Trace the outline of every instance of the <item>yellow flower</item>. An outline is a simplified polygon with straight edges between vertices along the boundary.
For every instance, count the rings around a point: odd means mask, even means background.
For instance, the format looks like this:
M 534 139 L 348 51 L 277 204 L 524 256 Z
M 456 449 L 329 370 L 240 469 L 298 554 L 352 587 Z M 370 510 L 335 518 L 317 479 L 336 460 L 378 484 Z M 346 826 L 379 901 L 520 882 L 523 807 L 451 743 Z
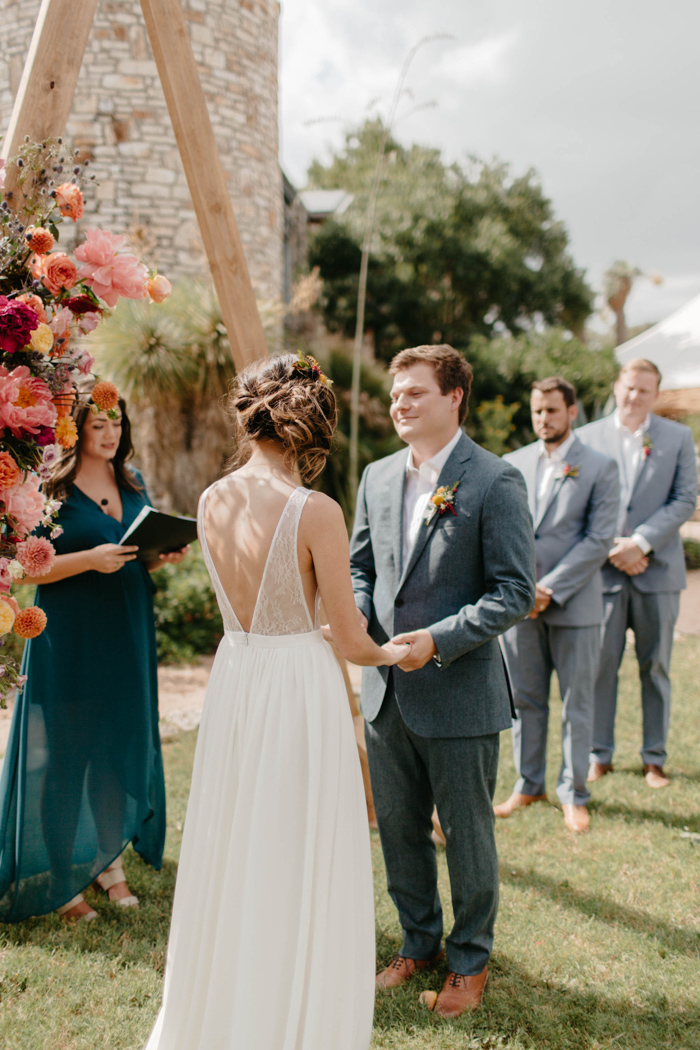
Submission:
M 48 324 L 40 323 L 38 327 L 33 331 L 30 342 L 32 349 L 46 355 L 52 348 L 54 344 L 54 336 L 52 331 Z
M 15 621 L 15 613 L 8 603 L 4 601 L 0 601 L 0 636 L 6 635 L 11 631 Z
M 431 499 L 434 505 L 438 507 L 442 505 L 445 499 L 444 494 L 442 490 L 438 490 Z
M 77 427 L 74 421 L 71 417 L 67 416 L 58 420 L 55 430 L 55 439 L 63 448 L 67 449 L 71 448 L 77 443 L 78 437 Z

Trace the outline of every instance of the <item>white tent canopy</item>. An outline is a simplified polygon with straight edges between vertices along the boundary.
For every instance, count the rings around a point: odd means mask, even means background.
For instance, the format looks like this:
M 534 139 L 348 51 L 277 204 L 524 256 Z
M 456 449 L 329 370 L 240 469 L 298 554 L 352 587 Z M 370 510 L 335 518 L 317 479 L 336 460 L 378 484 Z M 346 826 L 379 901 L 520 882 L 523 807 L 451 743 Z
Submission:
M 656 364 L 662 375 L 661 389 L 672 390 L 692 388 L 700 388 L 700 296 L 699 295 L 666 319 L 616 348 L 616 356 L 621 364 L 636 358 L 646 358 Z

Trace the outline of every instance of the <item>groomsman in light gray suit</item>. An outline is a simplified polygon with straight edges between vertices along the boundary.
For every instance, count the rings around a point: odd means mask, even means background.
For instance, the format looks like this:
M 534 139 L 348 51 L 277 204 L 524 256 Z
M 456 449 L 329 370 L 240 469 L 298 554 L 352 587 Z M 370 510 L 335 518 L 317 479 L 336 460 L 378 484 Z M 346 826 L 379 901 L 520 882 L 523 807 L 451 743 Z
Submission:
M 626 628 L 633 628 L 641 685 L 643 736 L 641 755 L 647 785 L 653 788 L 667 787 L 670 781 L 664 769 L 671 700 L 670 663 L 674 629 L 679 611 L 680 591 L 685 588 L 685 564 L 679 529 L 696 508 L 698 475 L 691 429 L 651 413 L 661 378 L 658 368 L 647 359 L 635 359 L 623 365 L 614 388 L 616 407 L 615 414 L 581 428 L 577 436 L 590 447 L 615 455 L 620 468 L 622 496 L 615 541 L 603 570 L 605 601 L 605 623 L 600 667 L 595 692 L 595 711 L 590 782 L 613 771 L 614 733 L 619 667 L 623 656 Z
M 514 759 L 519 778 L 510 799 L 494 808 L 496 816 L 504 818 L 532 803 L 546 798 L 545 782 L 550 683 L 553 670 L 557 672 L 562 700 L 562 760 L 557 789 L 567 827 L 576 833 L 589 829 L 587 805 L 590 795 L 586 785 L 593 720 L 593 691 L 598 664 L 603 608 L 601 568 L 614 537 L 619 501 L 619 473 L 614 460 L 579 443 L 571 427 L 577 415 L 576 390 L 566 379 L 556 376 L 533 383 L 531 402 L 532 427 L 540 440 L 504 457 L 521 471 L 525 479 L 534 526 L 537 571 L 536 604 L 529 617 L 510 629 L 502 638 L 518 716 L 513 722 Z
M 520 472 L 474 443 L 462 431 L 472 379 L 471 367 L 455 349 L 445 345 L 410 348 L 394 357 L 391 417 L 407 448 L 366 468 L 359 488 L 351 551 L 354 593 L 361 619 L 375 640 L 392 638 L 411 643 L 410 655 L 396 669 L 363 669 L 362 701 L 374 802 L 387 872 L 389 892 L 398 910 L 404 938 L 400 954 L 377 976 L 377 988 L 398 987 L 440 957 L 443 927 L 431 817 L 435 802 L 445 837 L 455 923 L 445 942 L 450 973 L 440 994 L 425 991 L 422 1002 L 443 1016 L 454 1017 L 479 1005 L 486 981 L 498 900 L 498 871 L 492 803 L 498 764 L 499 731 L 511 724 L 509 691 L 497 636 L 528 613 L 534 604 L 534 546 L 524 481 Z

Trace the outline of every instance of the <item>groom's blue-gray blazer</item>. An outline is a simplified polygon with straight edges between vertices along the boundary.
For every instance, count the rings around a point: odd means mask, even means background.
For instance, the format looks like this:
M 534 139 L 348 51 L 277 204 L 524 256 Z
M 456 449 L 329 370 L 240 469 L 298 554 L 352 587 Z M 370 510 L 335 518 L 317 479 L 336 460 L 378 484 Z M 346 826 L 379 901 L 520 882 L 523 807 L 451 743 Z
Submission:
M 533 531 L 522 473 L 462 435 L 439 476 L 437 486 L 459 483 L 455 503 L 456 516 L 448 512 L 422 525 L 406 566 L 402 565 L 404 488 L 408 453 L 406 449 L 366 467 L 358 492 L 355 525 L 351 541 L 351 566 L 356 604 L 368 619 L 370 636 L 380 644 L 397 633 L 428 628 L 437 648 L 441 666 L 432 661 L 420 670 L 407 674 L 395 669 L 392 679 L 398 705 L 407 727 L 421 737 L 472 737 L 496 733 L 511 726 L 509 691 L 497 637 L 529 613 L 534 604 L 535 565 Z M 388 668 L 363 668 L 362 712 L 370 723 L 377 717 L 386 693 L 389 677 Z

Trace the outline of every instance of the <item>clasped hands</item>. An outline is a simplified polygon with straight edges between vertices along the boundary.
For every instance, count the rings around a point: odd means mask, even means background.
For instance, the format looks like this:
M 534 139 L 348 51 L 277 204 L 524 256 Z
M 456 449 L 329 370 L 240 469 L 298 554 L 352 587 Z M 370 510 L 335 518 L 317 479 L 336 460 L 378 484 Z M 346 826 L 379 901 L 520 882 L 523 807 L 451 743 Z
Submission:
M 423 668 L 437 653 L 437 648 L 429 631 L 425 629 L 418 630 L 399 634 L 391 638 L 390 643 L 396 645 L 404 644 L 409 646 L 407 656 L 396 665 L 403 671 L 408 672 Z M 368 623 L 367 619 L 359 609 L 358 614 L 363 629 L 367 630 Z
M 630 576 L 640 575 L 646 570 L 649 564 L 649 558 L 643 554 L 636 542 L 630 537 L 615 537 L 615 545 L 608 554 L 608 559 L 614 567 Z

